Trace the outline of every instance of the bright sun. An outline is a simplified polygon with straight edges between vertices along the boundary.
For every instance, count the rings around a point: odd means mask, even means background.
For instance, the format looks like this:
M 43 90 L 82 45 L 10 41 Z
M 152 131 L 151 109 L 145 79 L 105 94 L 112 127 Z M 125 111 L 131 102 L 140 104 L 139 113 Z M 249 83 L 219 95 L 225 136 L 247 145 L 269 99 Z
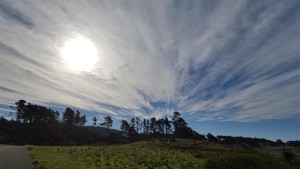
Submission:
M 64 62 L 67 66 L 69 68 L 72 70 L 81 71 L 89 71 L 93 69 L 99 58 L 98 57 L 97 50 L 94 44 L 88 39 L 83 36 L 77 36 L 79 37 L 68 39 L 64 44 L 64 45 L 61 50 L 61 55 Z

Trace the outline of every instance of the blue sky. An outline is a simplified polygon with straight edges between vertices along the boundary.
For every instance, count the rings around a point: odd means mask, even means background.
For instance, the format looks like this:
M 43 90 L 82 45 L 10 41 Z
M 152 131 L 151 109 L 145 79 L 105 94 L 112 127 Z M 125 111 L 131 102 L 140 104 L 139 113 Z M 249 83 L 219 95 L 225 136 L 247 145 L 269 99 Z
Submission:
M 87 114 L 90 119 L 95 116 L 100 119 L 104 116 L 111 115 L 116 121 L 135 116 L 143 118 L 168 116 L 178 110 L 187 120 L 191 126 L 201 133 L 211 132 L 215 134 L 253 136 L 275 139 L 292 140 L 300 139 L 300 84 L 300 2 L 292 0 L 284 1 L 242 1 L 173 1 L 169 0 L 139 1 L 82 1 L 78 0 L 54 1 L 36 1 L 0 0 L 0 115 L 9 117 L 9 106 L 20 99 L 58 109 L 68 106 L 78 109 Z M 97 59 L 88 70 L 72 70 L 62 55 L 65 45 L 71 39 L 88 39 L 97 50 Z M 81 53 L 88 59 L 88 53 Z

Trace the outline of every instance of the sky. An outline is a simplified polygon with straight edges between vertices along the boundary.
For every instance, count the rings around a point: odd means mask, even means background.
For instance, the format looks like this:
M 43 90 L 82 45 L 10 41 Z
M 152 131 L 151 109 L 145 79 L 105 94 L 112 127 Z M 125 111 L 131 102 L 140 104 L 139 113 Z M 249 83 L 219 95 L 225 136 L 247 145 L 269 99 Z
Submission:
M 92 0 L 88 1 L 78 0 L 50 1 L 16 0 L 0 0 L 0 116 L 12 118 L 10 106 L 20 99 L 33 103 L 46 106 L 63 111 L 65 107 L 69 106 L 87 115 L 89 122 L 94 116 L 100 119 L 109 114 L 116 121 L 115 128 L 120 120 L 137 116 L 142 118 L 170 116 L 174 111 L 179 111 L 193 129 L 201 133 L 206 134 L 242 136 L 263 137 L 274 140 L 278 138 L 284 140 L 300 140 L 300 1 L 290 0 L 283 1 L 261 0 L 196 1 L 192 0 L 183 1 L 175 0 L 125 0 L 104 1 Z M 80 59 L 74 60 L 75 55 Z

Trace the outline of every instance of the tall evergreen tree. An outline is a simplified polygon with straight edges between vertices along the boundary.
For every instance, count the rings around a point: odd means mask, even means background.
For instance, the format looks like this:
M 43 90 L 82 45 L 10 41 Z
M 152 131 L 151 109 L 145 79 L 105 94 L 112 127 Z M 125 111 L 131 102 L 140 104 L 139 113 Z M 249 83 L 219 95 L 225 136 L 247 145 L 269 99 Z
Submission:
M 168 118 L 166 116 L 164 121 L 165 129 L 165 134 L 168 134 L 166 135 L 171 134 L 171 124 Z
M 76 111 L 74 119 L 74 126 L 79 126 L 81 123 L 81 119 L 80 112 L 78 111 Z
M 142 125 L 141 121 L 139 117 L 136 117 L 135 120 L 136 125 L 135 123 L 136 127 L 136 131 L 139 133 L 141 133 L 141 125 Z
M 131 140 L 129 141 L 133 141 L 137 139 L 138 137 L 138 133 L 135 129 L 133 125 L 129 125 L 127 121 L 126 120 L 122 120 L 121 123 L 121 129 L 123 137 L 126 137 L 124 138 Z
M 68 107 L 63 114 L 63 118 L 62 121 L 63 119 L 63 124 L 65 124 L 65 126 L 70 127 L 72 127 L 74 124 L 75 117 L 75 113 L 73 109 L 72 111 L 72 109 Z
M 150 130 L 152 133 L 156 133 L 157 132 L 157 128 L 156 119 L 157 118 L 153 117 L 150 119 Z
M 160 118 L 162 119 L 158 119 L 157 121 L 157 125 L 158 131 L 160 134 L 164 134 L 165 127 L 164 123 L 164 119 Z
M 104 126 L 107 128 L 107 134 L 109 134 L 109 128 L 112 127 L 113 121 L 111 117 L 110 116 L 106 116 L 104 119 L 104 122 L 99 125 Z
M 84 116 L 81 116 L 80 126 L 84 126 L 87 121 L 86 119 L 86 115 L 82 115 Z

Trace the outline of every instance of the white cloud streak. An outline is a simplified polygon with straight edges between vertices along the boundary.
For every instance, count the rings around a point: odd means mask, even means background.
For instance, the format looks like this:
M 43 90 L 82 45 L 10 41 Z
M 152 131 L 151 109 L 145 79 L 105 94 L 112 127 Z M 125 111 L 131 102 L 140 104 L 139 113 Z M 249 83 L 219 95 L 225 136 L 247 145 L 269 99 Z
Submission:
M 176 109 L 186 115 L 196 116 L 198 120 L 210 120 L 217 119 L 239 121 L 254 121 L 266 119 L 274 119 L 300 117 L 299 96 L 300 87 L 299 26 L 300 12 L 294 9 L 294 1 L 286 3 L 267 1 L 198 1 L 192 2 L 170 1 L 29 1 L 1 1 L 0 6 L 0 83 L 0 105 L 12 105 L 17 99 L 24 99 L 37 104 L 74 106 L 80 109 L 112 115 L 119 119 L 130 116 L 161 116 L 169 114 Z M 64 64 L 59 53 L 63 43 L 76 34 L 80 34 L 90 39 L 98 47 L 100 60 L 93 71 L 84 73 L 69 71 Z M 157 107 L 155 103 L 164 102 L 165 106 Z

